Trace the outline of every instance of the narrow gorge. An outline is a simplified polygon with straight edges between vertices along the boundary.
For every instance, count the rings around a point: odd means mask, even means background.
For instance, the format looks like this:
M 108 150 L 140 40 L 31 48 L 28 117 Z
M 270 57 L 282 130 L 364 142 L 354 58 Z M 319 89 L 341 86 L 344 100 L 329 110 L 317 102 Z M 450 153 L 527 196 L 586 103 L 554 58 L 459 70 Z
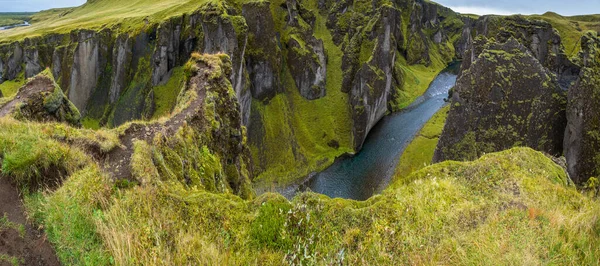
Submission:
M 196 0 L 88 0 L 80 6 L 45 10 L 35 13 L 0 13 L 0 191 L 5 202 L 0 204 L 0 264 L 25 265 L 516 265 L 522 264 L 596 265 L 600 256 L 600 207 L 598 200 L 600 186 L 600 15 L 563 16 L 552 12 L 536 15 L 477 15 L 461 13 L 427 0 Z

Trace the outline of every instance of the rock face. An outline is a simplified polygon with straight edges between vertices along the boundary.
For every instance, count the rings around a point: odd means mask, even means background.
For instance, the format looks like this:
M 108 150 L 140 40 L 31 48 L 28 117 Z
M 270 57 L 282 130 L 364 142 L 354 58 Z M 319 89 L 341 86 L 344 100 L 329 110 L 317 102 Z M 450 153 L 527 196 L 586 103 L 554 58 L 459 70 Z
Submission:
M 342 90 L 349 93 L 353 122 L 354 148 L 359 151 L 366 137 L 374 125 L 391 109 L 390 105 L 398 88 L 404 83 L 402 65 L 422 64 L 427 66 L 431 64 L 431 54 L 436 54 L 448 62 L 452 59 L 454 51 L 446 50 L 443 45 L 449 41 L 451 36 L 460 34 L 463 24 L 456 14 L 451 10 L 430 2 L 420 1 L 397 1 L 392 5 L 385 5 L 365 11 L 362 2 L 341 1 L 331 4 L 327 25 L 332 32 L 334 42 L 343 48 L 343 58 L 342 69 L 343 73 Z
M 180 16 L 161 23 L 148 25 L 145 30 L 134 35 L 106 29 L 99 31 L 83 30 L 75 31 L 69 34 L 52 34 L 9 44 L 0 44 L 0 83 L 6 80 L 14 80 L 22 71 L 26 77 L 32 77 L 46 67 L 50 67 L 59 84 L 75 105 L 85 114 L 106 124 L 115 126 L 131 120 L 141 119 L 144 112 L 152 109 L 153 103 L 152 87 L 167 83 L 174 68 L 182 66 L 193 51 L 212 53 L 225 52 L 231 56 L 234 70 L 230 78 L 241 99 L 246 97 L 245 104 L 241 109 L 250 111 L 249 90 L 246 94 L 244 55 L 247 36 L 247 28 L 242 16 L 233 9 L 228 9 L 208 3 L 193 14 Z
M 71 76 L 69 91 L 69 98 L 75 105 L 79 109 L 84 111 L 88 101 L 97 85 L 100 70 L 99 65 L 99 48 L 98 37 L 95 32 L 83 31 L 79 33 L 78 40 L 80 40 L 74 52 L 73 66 L 71 70 Z
M 0 107 L 0 117 L 8 115 L 12 115 L 18 119 L 28 120 L 40 122 L 65 122 L 76 126 L 80 125 L 81 116 L 78 110 L 73 103 L 68 100 L 61 89 L 56 83 L 49 70 L 48 70 L 30 79 L 19 91 L 13 99 Z
M 468 50 L 451 101 L 452 106 L 434 157 L 435 162 L 447 160 L 473 160 L 486 153 L 504 150 L 516 146 L 526 146 L 558 156 L 562 155 L 562 142 L 564 137 L 566 97 L 550 71 L 546 69 L 526 47 L 512 37 L 503 43 L 488 41 L 483 37 L 479 37 Z
M 389 111 L 395 111 L 396 100 L 403 92 L 407 70 L 412 64 L 439 65 L 452 61 L 455 52 L 451 47 L 453 41 L 462 31 L 463 21 L 453 11 L 428 1 L 418 0 L 388 0 L 322 1 L 288 0 L 284 1 L 258 1 L 241 3 L 234 1 L 207 2 L 199 5 L 197 11 L 168 19 L 159 23 L 146 21 L 144 26 L 134 32 L 127 32 L 117 28 L 107 28 L 100 30 L 76 30 L 68 34 L 49 34 L 9 44 L 0 44 L 0 82 L 14 79 L 18 74 L 32 75 L 49 66 L 59 84 L 85 116 L 109 127 L 117 126 L 129 121 L 151 117 L 161 98 L 157 87 L 166 86 L 185 63 L 192 52 L 207 53 L 224 53 L 230 56 L 233 68 L 229 77 L 239 102 L 241 124 L 248 128 L 252 147 L 265 147 L 264 143 L 278 143 L 266 139 L 264 132 L 282 131 L 268 136 L 287 134 L 284 146 L 274 145 L 264 152 L 271 155 L 271 148 L 284 150 L 297 162 L 311 164 L 311 168 L 323 167 L 332 158 L 346 152 L 359 151 L 371 128 Z M 268 157 L 253 154 L 258 162 Z M 328 158 L 312 158 L 317 154 L 326 154 Z M 330 103 L 332 107 L 319 108 Z
M 274 19 L 271 14 L 269 2 L 255 2 L 245 4 L 242 9 L 242 14 L 246 20 L 249 32 L 248 45 L 252 49 L 247 49 L 245 55 L 245 65 L 249 78 L 249 86 L 253 97 L 261 101 L 270 99 L 277 93 L 282 91 L 282 85 L 279 73 L 283 66 L 283 55 L 278 43 L 279 41 L 273 24 Z
M 540 63 L 550 71 L 556 74 L 559 84 L 564 90 L 568 89 L 577 78 L 579 74 L 579 67 L 570 61 L 564 51 L 558 31 L 552 27 L 550 23 L 539 20 L 531 20 L 519 15 L 505 17 L 493 16 L 483 16 L 476 20 L 466 19 L 462 37 L 456 43 L 458 57 L 463 57 L 467 47 L 470 36 L 484 35 L 489 38 L 493 37 L 500 42 L 505 42 L 510 38 L 514 38 L 524 45 Z
M 600 176 L 600 39 L 597 33 L 592 32 L 588 32 L 581 40 L 582 51 L 580 55 L 582 62 L 583 68 L 577 81 L 569 90 L 568 95 L 568 102 L 567 113 L 568 125 L 565 133 L 564 150 L 568 166 L 568 171 L 574 181 L 581 184 L 591 177 L 596 177 Z

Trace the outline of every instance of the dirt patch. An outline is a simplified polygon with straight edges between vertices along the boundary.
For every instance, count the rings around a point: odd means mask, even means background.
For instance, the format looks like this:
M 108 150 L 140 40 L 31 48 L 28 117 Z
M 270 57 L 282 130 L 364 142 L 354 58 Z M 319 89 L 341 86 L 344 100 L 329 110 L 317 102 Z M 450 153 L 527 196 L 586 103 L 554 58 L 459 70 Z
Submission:
M 2 226 L 2 222 L 0 222 L 0 256 L 4 255 L 15 258 L 20 261 L 20 265 L 40 265 L 49 266 L 60 265 L 53 248 L 46 238 L 45 234 L 34 227 L 27 220 L 24 207 L 15 186 L 10 183 L 6 177 L 0 176 L 0 216 L 5 217 L 10 226 Z M 0 266 L 7 265 L 12 265 L 11 262 L 0 260 Z

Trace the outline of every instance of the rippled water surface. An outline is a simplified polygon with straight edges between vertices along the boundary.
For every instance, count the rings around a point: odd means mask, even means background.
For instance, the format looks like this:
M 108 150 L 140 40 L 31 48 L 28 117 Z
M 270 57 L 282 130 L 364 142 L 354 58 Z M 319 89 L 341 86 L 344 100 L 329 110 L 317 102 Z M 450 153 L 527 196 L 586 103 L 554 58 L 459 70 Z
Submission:
M 306 185 L 312 191 L 334 197 L 346 198 L 358 200 L 365 200 L 387 187 L 393 174 L 399 158 L 407 146 L 422 127 L 445 103 L 444 99 L 448 96 L 448 91 L 455 85 L 457 76 L 449 72 L 443 72 L 432 82 L 425 95 L 404 111 L 383 118 L 372 130 L 367 138 L 362 150 L 355 156 L 338 159 L 331 167 L 311 178 Z

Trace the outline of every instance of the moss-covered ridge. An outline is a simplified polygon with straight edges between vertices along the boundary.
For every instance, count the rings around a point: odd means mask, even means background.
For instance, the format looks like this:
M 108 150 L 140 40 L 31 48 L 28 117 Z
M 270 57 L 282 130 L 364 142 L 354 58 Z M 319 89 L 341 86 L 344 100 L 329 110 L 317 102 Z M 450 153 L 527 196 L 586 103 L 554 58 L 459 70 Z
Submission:
M 31 120 L 41 122 L 65 122 L 75 126 L 80 125 L 81 116 L 77 108 L 69 101 L 55 81 L 49 69 L 45 69 L 47 70 L 28 80 L 26 84 L 17 91 L 16 95 L 0 101 L 0 116 L 4 116 L 11 115 L 17 119 L 26 120 Z
M 134 145 L 130 165 L 140 183 L 114 182 L 110 175 L 90 157 L 88 145 L 94 143 L 109 152 L 124 144 L 117 139 L 119 135 L 131 128 L 133 124 L 117 130 L 93 132 L 58 124 L 27 123 L 0 117 L 0 152 L 3 176 L 18 181 L 23 187 L 56 182 L 52 177 L 60 177 L 57 190 L 28 194 L 25 201 L 31 216 L 44 227 L 64 264 L 179 264 L 279 265 L 284 263 L 401 264 L 511 264 L 527 261 L 540 264 L 592 264 L 597 262 L 600 221 L 597 201 L 580 194 L 569 184 L 566 173 L 543 154 L 527 148 L 517 148 L 495 154 L 489 154 L 474 162 L 447 162 L 426 168 L 393 184 L 381 194 L 363 202 L 329 198 L 311 193 L 301 194 L 291 201 L 274 194 L 266 194 L 254 199 L 243 199 L 228 189 L 221 190 L 218 176 L 229 177 L 228 169 L 221 170 L 220 152 L 211 148 L 215 145 L 226 147 L 214 130 L 226 121 L 219 115 L 215 119 L 191 120 L 175 134 L 168 134 L 166 139 L 157 133 L 152 146 L 141 138 Z M 188 86 L 179 101 L 184 110 L 198 98 L 205 103 L 202 117 L 211 117 L 211 110 L 220 115 L 218 106 L 234 98 L 231 86 L 222 87 L 228 65 L 226 58 L 199 56 L 189 63 L 190 80 L 206 80 L 207 90 L 218 93 L 195 98 L 193 93 L 198 87 Z M 206 127 L 208 131 L 197 131 L 198 126 Z M 220 70 L 215 72 L 203 72 L 207 69 Z
M 63 258 L 65 262 L 80 262 L 84 259 L 110 258 L 117 264 L 180 264 L 279 265 L 283 263 L 402 264 L 511 264 L 525 261 L 542 264 L 592 264 L 597 262 L 600 221 L 597 202 L 578 193 L 568 182 L 565 171 L 542 154 L 526 148 L 518 148 L 487 156 L 473 162 L 447 162 L 426 168 L 393 185 L 381 194 L 365 202 L 334 199 L 311 193 L 301 194 L 290 202 L 278 195 L 267 194 L 250 201 L 228 194 L 215 194 L 196 187 L 189 187 L 184 180 L 162 176 L 158 179 L 147 173 L 148 181 L 139 186 L 114 188 L 98 168 L 90 167 L 77 172 L 67 179 L 62 188 L 44 197 L 31 199 L 29 205 L 42 223 L 48 228 L 59 251 L 77 255 Z M 70 227 L 73 217 L 91 228 L 88 248 L 82 249 L 78 244 L 77 229 Z M 66 203 L 71 217 L 56 215 L 64 210 Z M 136 154 L 145 159 L 143 148 L 137 147 Z

